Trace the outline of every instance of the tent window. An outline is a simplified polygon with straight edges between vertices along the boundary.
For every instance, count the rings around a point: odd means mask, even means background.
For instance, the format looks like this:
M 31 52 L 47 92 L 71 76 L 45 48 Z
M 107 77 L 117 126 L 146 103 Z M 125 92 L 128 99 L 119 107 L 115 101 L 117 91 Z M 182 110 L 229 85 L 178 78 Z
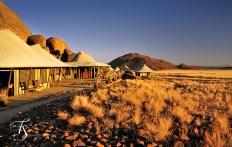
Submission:
M 30 69 L 23 69 L 25 70 L 20 70 L 19 73 L 19 82 L 27 82 L 29 79 Z M 31 74 L 30 80 L 31 79 L 29 82 L 29 85 L 32 85 L 32 80 L 35 79 L 35 71 L 36 70 L 32 69 Z
M 47 69 L 41 69 L 41 73 L 40 78 L 41 76 L 40 80 L 41 78 L 41 83 L 46 83 L 47 81 Z
M 65 68 L 65 75 L 70 75 L 71 71 L 71 68 Z

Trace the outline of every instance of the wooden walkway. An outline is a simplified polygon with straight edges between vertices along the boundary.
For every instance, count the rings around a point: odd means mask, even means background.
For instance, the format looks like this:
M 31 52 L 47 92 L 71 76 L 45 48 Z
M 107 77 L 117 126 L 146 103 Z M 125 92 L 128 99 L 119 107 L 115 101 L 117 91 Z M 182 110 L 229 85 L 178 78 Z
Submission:
M 56 86 L 56 84 L 53 88 L 52 86 L 46 90 L 47 89 L 42 90 L 42 91 L 37 93 L 33 93 L 23 94 L 15 96 L 9 96 L 8 98 L 9 102 L 8 106 L 4 107 L 0 107 L 0 111 L 1 111 L 8 108 L 25 103 L 32 101 L 33 101 L 44 98 L 46 96 L 57 93 L 65 91 L 69 91 L 72 89 L 77 89 L 81 90 L 86 89 L 93 89 L 93 85 L 94 81 L 93 80 L 85 79 L 87 80 L 73 79 L 72 80 L 68 79 L 69 80 L 61 81 L 59 82 L 59 86 Z M 81 85 L 71 85 L 69 84 L 74 84 L 72 83 L 84 83 Z

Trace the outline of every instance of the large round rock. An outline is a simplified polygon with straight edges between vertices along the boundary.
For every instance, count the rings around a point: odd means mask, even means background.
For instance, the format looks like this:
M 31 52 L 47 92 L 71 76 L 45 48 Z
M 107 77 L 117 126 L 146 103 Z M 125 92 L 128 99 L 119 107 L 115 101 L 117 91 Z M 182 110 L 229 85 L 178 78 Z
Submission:
M 27 42 L 28 45 L 31 45 L 40 44 L 41 47 L 45 47 L 46 45 L 46 40 L 45 36 L 38 34 L 37 35 L 33 35 L 28 37 Z
M 64 53 L 64 49 L 66 49 L 68 53 L 69 54 L 73 53 L 72 52 L 69 48 L 67 44 L 67 43 L 60 39 L 55 37 L 52 37 L 48 38 L 46 42 L 46 46 L 49 47 L 50 51 L 53 52 L 57 50 L 59 50 L 62 55 Z

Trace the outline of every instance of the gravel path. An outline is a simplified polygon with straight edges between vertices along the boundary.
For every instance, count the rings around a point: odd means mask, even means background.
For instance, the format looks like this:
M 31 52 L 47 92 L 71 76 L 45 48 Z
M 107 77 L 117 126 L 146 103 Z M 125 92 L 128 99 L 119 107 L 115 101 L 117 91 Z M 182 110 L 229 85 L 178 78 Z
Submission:
M 81 91 L 72 91 L 74 92 L 69 92 L 69 93 L 57 96 L 51 98 L 41 99 L 33 101 L 30 102 L 17 107 L 10 108 L 2 111 L 0 111 L 0 124 L 4 123 L 11 120 L 11 118 L 16 116 L 18 112 L 23 112 L 31 109 L 32 108 L 33 108 L 40 104 L 47 103 L 48 103 L 55 100 L 60 99 L 64 97 L 67 97 L 75 95 L 79 92 Z

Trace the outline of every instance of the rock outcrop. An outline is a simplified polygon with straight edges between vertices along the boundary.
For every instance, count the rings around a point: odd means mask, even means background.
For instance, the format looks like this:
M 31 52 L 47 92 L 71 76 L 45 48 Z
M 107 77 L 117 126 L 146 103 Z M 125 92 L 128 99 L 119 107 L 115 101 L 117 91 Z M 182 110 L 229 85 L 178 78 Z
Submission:
M 32 35 L 32 33 L 20 18 L 17 14 L 1 1 L 0 2 L 0 29 L 9 29 L 17 35 L 23 40 L 26 42 L 28 37 Z
M 40 44 L 41 47 L 45 47 L 46 45 L 46 37 L 42 35 L 38 34 L 37 35 L 33 35 L 28 37 L 27 42 L 28 45 L 31 45 Z
M 185 69 L 196 70 L 200 70 L 203 68 L 197 67 L 199 66 L 187 65 L 183 63 L 179 64 L 181 65 L 177 65 L 178 69 Z
M 24 23 L 14 11 L 12 10 L 1 1 L 0 2 L 0 29 L 8 29 L 10 30 L 18 36 L 29 45 L 40 44 L 40 46 L 48 52 L 52 54 L 59 59 L 62 60 L 65 48 L 67 51 L 66 53 L 65 51 L 65 58 L 69 58 L 67 56 L 71 55 L 73 53 L 72 52 L 69 48 L 66 42 L 60 39 L 55 37 L 51 37 L 47 39 L 46 38 L 46 37 L 40 34 L 34 35 L 32 33 Z M 69 60 L 67 59 L 63 60 L 65 61 Z
M 78 53 L 73 53 L 68 56 L 68 61 L 70 62 L 77 54 Z
M 69 48 L 67 44 L 67 43 L 60 39 L 55 37 L 51 37 L 47 39 L 46 42 L 46 46 L 49 47 L 51 53 L 52 53 L 57 50 L 61 51 L 60 52 L 60 54 L 63 54 L 65 49 L 67 50 L 68 54 L 71 54 L 72 52 Z

